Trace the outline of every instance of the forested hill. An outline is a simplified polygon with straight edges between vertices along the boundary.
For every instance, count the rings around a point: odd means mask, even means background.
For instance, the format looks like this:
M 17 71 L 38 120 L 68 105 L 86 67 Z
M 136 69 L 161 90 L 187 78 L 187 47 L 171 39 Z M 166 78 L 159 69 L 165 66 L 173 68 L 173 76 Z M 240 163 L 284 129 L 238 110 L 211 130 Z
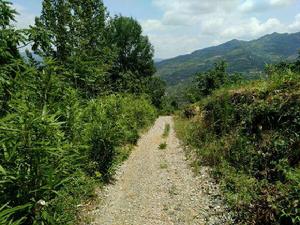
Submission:
M 300 32 L 296 33 L 290 34 L 283 34 L 275 33 L 264 36 L 256 40 L 248 41 L 232 40 L 221 45 L 198 50 L 190 54 L 180 56 L 156 63 L 157 71 L 156 75 L 166 81 L 169 86 L 176 85 L 180 83 L 183 83 L 192 78 L 195 73 L 205 71 L 213 66 L 213 64 L 222 59 L 228 62 L 229 66 L 229 72 L 239 72 L 247 74 L 247 76 L 252 76 L 263 70 L 266 64 L 279 62 L 285 60 L 291 60 L 295 59 L 300 48 Z

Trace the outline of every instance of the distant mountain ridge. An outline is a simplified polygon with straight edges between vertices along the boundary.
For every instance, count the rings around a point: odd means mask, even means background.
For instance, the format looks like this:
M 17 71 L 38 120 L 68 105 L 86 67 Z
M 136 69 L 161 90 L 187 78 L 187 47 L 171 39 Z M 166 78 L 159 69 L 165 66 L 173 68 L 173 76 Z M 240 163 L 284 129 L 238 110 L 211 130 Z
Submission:
M 168 86 L 171 86 L 186 82 L 192 78 L 195 73 L 205 71 L 213 66 L 217 61 L 224 60 L 229 64 L 228 68 L 229 72 L 239 72 L 251 76 L 251 74 L 256 74 L 263 70 L 266 64 L 289 60 L 293 60 L 297 58 L 300 47 L 300 32 L 290 34 L 286 33 L 282 34 L 277 33 L 273 33 L 251 41 L 232 40 L 223 44 L 195 51 L 190 54 L 184 55 L 161 61 L 156 63 L 157 72 L 156 75 L 166 81 Z
M 157 63 L 158 63 L 164 60 L 165 59 L 159 58 L 154 58 L 154 62 Z

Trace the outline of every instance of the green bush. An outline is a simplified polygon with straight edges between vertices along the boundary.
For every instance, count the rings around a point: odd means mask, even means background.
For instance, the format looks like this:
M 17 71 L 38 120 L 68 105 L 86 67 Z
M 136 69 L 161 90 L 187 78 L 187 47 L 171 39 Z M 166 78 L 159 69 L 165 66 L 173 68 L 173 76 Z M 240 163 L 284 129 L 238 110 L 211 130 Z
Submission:
M 7 224 L 18 221 L 22 224 L 42 224 L 72 224 L 78 210 L 74 206 L 90 196 L 97 180 L 104 181 L 110 177 L 114 164 L 120 162 L 121 147 L 130 143 L 134 144 L 138 140 L 140 130 L 150 125 L 156 117 L 156 111 L 147 98 L 142 96 L 128 95 L 113 95 L 91 100 L 85 100 L 80 98 L 77 91 L 69 86 L 64 80 L 65 75 L 61 74 L 62 70 L 50 61 L 45 61 L 45 65 L 37 70 L 22 63 L 17 71 L 20 75 L 13 80 L 13 86 L 5 116 L 0 118 L 0 201 L 1 209 L 0 218 L 1 224 Z M 37 203 L 40 199 L 47 203 L 39 213 L 36 209 Z
M 106 178 L 110 176 L 110 169 L 114 161 L 116 154 L 116 149 L 126 144 L 130 143 L 134 144 L 138 140 L 139 134 L 139 130 L 151 124 L 156 116 L 155 110 L 145 98 L 131 95 L 113 95 L 89 101 L 85 108 L 82 112 L 79 118 L 81 124 L 78 128 L 76 139 L 76 142 L 86 145 L 90 162 L 90 166 L 95 167 L 94 169 L 88 168 L 89 171 L 100 172 L 102 177 Z
M 38 223 L 42 221 L 48 224 L 71 224 L 76 212 L 74 205 L 79 204 L 82 199 L 90 197 L 95 183 L 94 179 L 107 180 L 112 172 L 113 164 L 117 162 L 116 158 L 122 146 L 130 143 L 135 144 L 138 138 L 140 130 L 150 125 L 156 117 L 156 111 L 146 98 L 130 95 L 112 95 L 87 102 L 83 108 L 75 108 L 71 104 L 69 114 L 65 112 L 54 114 L 45 113 L 39 110 L 34 111 L 21 102 L 15 112 L 0 119 L 0 166 L 0 195 L 4 197 L 0 201 L 2 205 L 6 204 L 4 209 L 7 210 L 11 207 L 30 204 L 28 211 L 17 211 L 13 215 L 7 214 L 2 216 L 10 215 L 7 221 L 21 219 L 29 223 Z M 39 200 L 43 200 L 48 204 L 40 214 L 32 212 Z M 74 105 L 79 106 L 77 101 Z M 66 119 L 64 123 L 61 118 Z

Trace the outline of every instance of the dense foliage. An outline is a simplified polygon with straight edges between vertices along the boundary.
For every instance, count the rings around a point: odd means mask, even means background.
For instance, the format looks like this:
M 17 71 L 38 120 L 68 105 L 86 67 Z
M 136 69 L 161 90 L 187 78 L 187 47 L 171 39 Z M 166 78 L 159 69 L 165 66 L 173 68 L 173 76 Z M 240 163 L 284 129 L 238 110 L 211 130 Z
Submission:
M 178 132 L 183 139 L 197 149 L 198 163 L 214 166 L 214 174 L 220 182 L 228 202 L 237 213 L 235 224 L 278 224 L 291 225 L 300 223 L 300 205 L 299 201 L 300 191 L 300 160 L 299 156 L 300 148 L 300 94 L 300 75 L 296 68 L 300 61 L 295 63 L 283 66 L 283 64 L 274 66 L 275 70 L 269 74 L 269 78 L 232 87 L 222 88 L 215 91 L 209 96 L 190 108 L 194 108 L 194 111 L 185 111 L 184 117 L 189 117 L 193 119 L 178 119 Z M 295 68 L 293 73 L 290 68 Z
M 102 0 L 76 1 L 66 1 L 44 0 L 42 14 L 39 18 L 36 18 L 36 24 L 28 30 L 29 38 L 33 43 L 33 49 L 37 54 L 42 56 L 53 57 L 70 72 L 69 78 L 75 88 L 80 90 L 83 97 L 95 97 L 99 95 L 104 95 L 117 92 L 125 93 L 144 93 L 153 80 L 158 80 L 152 77 L 155 72 L 153 57 L 154 52 L 153 47 L 146 36 L 143 36 L 141 25 L 135 20 L 129 17 L 117 16 L 110 18 Z M 165 93 L 161 93 L 158 99 L 162 97 Z
M 160 108 L 160 100 L 164 93 L 164 84 L 153 76 L 153 49 L 147 38 L 143 36 L 140 25 L 134 19 L 123 17 L 109 18 L 108 13 L 101 0 L 78 1 L 44 0 L 42 14 L 36 21 L 36 25 L 24 30 L 17 30 L 11 25 L 16 13 L 9 2 L 0 0 L 0 172 L 0 224 L 6 225 L 29 224 L 73 224 L 80 203 L 94 194 L 95 184 L 107 181 L 113 173 L 115 166 L 128 156 L 130 145 L 136 143 L 140 130 L 150 125 L 156 117 L 156 109 L 153 104 Z M 28 51 L 26 60 L 21 58 L 18 47 L 22 44 L 32 44 L 33 51 L 41 57 L 43 61 L 36 61 L 32 53 Z
M 221 61 L 221 62 L 216 63 L 214 68 L 206 72 L 197 74 L 197 78 L 196 78 L 198 89 L 199 95 L 202 96 L 206 96 L 210 95 L 213 91 L 223 86 L 236 83 L 242 80 L 242 75 L 238 74 L 228 74 L 226 70 L 227 66 L 227 65 L 225 61 Z

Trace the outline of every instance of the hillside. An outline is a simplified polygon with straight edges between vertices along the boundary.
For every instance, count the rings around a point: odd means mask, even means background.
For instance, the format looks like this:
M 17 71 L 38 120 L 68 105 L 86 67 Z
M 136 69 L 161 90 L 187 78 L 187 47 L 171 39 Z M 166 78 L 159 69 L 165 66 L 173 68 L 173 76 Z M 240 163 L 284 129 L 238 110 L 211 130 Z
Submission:
M 275 33 L 264 36 L 256 40 L 248 41 L 232 40 L 221 45 L 198 50 L 190 54 L 180 56 L 156 63 L 157 71 L 156 75 L 166 81 L 169 86 L 177 85 L 181 82 L 185 82 L 191 79 L 194 74 L 198 72 L 205 71 L 210 68 L 213 64 L 222 59 L 227 61 L 229 64 L 229 72 L 240 72 L 246 74 L 251 77 L 264 69 L 266 63 L 276 63 L 283 60 L 291 60 L 295 59 L 300 48 L 300 32 L 296 33 L 290 34 L 283 34 Z
M 243 84 L 218 89 L 210 95 L 196 103 L 185 108 L 176 118 L 176 128 L 178 137 L 182 139 L 186 145 L 191 147 L 194 157 L 193 165 L 207 165 L 212 166 L 214 175 L 218 180 L 226 200 L 232 209 L 236 211 L 234 225 L 259 225 L 263 224 L 274 225 L 300 225 L 300 205 L 299 200 L 300 188 L 300 159 L 299 155 L 300 149 L 300 71 L 298 66 L 297 72 L 283 70 L 275 71 L 268 79 L 248 81 Z M 299 60 L 296 66 L 300 65 Z

